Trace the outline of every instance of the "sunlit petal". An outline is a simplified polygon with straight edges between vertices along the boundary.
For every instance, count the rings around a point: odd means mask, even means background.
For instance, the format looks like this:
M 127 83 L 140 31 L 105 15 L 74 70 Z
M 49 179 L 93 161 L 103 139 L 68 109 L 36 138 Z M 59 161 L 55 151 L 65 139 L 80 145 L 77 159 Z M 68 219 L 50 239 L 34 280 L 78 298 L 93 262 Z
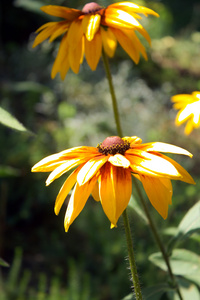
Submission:
M 102 39 L 103 47 L 106 53 L 109 57 L 113 57 L 117 46 L 117 41 L 115 36 L 111 30 L 110 28 L 105 29 L 102 27 L 100 27 Z
M 92 41 L 95 35 L 98 31 L 100 27 L 101 16 L 98 14 L 87 14 L 89 15 L 85 15 L 82 21 L 82 25 L 83 31 L 85 34 L 86 38 L 88 41 Z
M 130 166 L 130 161 L 126 159 L 123 155 L 119 154 L 115 154 L 114 156 L 110 156 L 108 160 L 112 165 L 120 167 L 127 168 Z
M 65 216 L 64 223 L 65 231 L 67 232 L 69 228 L 69 227 L 76 218 L 80 213 L 84 207 L 86 202 L 92 191 L 96 183 L 96 179 L 97 180 L 94 176 L 92 179 L 85 184 L 81 186 L 77 185 L 79 184 L 77 183 L 74 188 L 71 196 L 69 202 Z

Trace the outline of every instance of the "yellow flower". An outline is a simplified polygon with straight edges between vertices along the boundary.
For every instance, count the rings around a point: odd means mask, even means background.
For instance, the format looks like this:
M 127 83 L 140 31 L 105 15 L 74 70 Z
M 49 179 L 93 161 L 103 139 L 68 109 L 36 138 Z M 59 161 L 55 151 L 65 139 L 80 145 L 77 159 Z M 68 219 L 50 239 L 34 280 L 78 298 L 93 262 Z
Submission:
M 118 41 L 124 50 L 125 50 L 135 63 L 138 63 L 140 58 L 140 52 L 146 60 L 147 58 L 146 52 L 144 47 L 134 32 L 138 31 L 150 44 L 151 40 L 147 32 L 137 20 L 142 18 L 138 13 L 146 16 L 150 15 L 159 16 L 154 11 L 145 7 L 137 5 L 131 2 L 121 2 L 109 5 L 106 9 L 93 2 L 85 5 L 82 10 L 73 9 L 65 7 L 50 5 L 41 7 L 42 12 L 65 19 L 59 22 L 50 22 L 41 26 L 36 32 L 39 32 L 34 42 L 33 48 L 48 38 L 50 42 L 54 41 L 58 36 L 63 35 L 57 56 L 52 69 L 51 77 L 54 78 L 59 71 L 63 80 L 70 67 L 74 73 L 78 73 L 80 65 L 83 61 L 83 57 L 85 56 L 88 64 L 92 70 L 95 70 L 100 59 L 102 51 L 102 48 L 109 57 L 113 57 Z
M 179 111 L 177 114 L 175 121 L 176 126 L 179 126 L 185 122 L 187 122 L 184 132 L 187 136 L 188 135 L 192 132 L 194 128 L 198 128 L 200 125 L 200 91 L 196 91 L 191 94 L 182 94 L 176 95 L 171 98 L 171 101 L 175 103 L 174 104 L 173 107 Z
M 57 178 L 73 168 L 77 168 L 69 175 L 60 190 L 55 203 L 55 213 L 58 214 L 67 196 L 73 187 L 73 190 L 69 200 L 64 222 L 65 229 L 67 232 L 69 227 L 82 210 L 85 205 L 90 193 L 96 201 L 100 201 L 104 211 L 111 223 L 111 228 L 115 227 L 120 216 L 126 208 L 130 199 L 132 191 L 132 185 L 131 174 L 141 181 L 149 199 L 152 204 L 161 216 L 165 219 L 168 213 L 168 205 L 171 204 L 172 190 L 171 179 L 180 180 L 192 184 L 196 184 L 188 172 L 175 161 L 159 152 L 166 152 L 186 155 L 192 157 L 191 153 L 179 147 L 164 143 L 157 142 L 142 144 L 142 140 L 136 136 L 120 138 L 121 137 L 113 136 L 105 139 L 101 144 L 96 147 L 88 147 L 82 146 L 69 149 L 56 154 L 51 155 L 43 159 L 32 168 L 33 172 L 51 172 L 46 182 L 47 186 Z

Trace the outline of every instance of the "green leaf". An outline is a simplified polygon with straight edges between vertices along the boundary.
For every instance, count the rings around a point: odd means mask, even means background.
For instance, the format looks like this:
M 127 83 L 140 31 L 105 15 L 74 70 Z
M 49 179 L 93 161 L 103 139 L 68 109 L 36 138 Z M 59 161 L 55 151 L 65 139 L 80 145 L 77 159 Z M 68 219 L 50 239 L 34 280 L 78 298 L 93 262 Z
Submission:
M 5 110 L 4 109 L 0 107 L 0 123 L 1 123 L 6 126 L 16 130 L 23 131 L 27 131 L 27 130 L 18 120 Z
M 172 270 L 175 275 L 181 275 L 185 277 L 191 274 L 192 276 L 200 273 L 200 256 L 195 253 L 185 249 L 177 249 L 173 250 L 172 254 L 169 259 Z M 167 271 L 167 267 L 162 255 L 160 252 L 152 254 L 149 258 L 149 260 L 157 266 L 161 268 L 162 270 Z
M 148 224 L 148 220 L 144 212 L 140 206 L 139 205 L 135 198 L 134 199 L 133 195 L 131 195 L 131 198 L 129 202 L 128 207 L 132 208 L 136 213 L 144 222 L 144 223 Z
M 11 166 L 6 166 L 0 165 L 0 177 L 5 177 L 18 176 L 20 175 L 20 171 L 17 169 L 10 167 Z
M 187 213 L 184 217 L 180 223 L 178 227 L 178 230 L 176 234 L 171 240 L 169 243 L 168 248 L 168 253 L 170 253 L 177 243 L 183 240 L 184 240 L 193 234 L 193 233 L 198 232 L 200 231 L 200 201 L 198 201 Z
M 26 10 L 36 13 L 43 15 L 45 14 L 39 9 L 44 5 L 44 2 L 28 0 L 16 0 L 14 3 L 15 6 L 17 7 L 21 7 L 25 9 Z
M 0 259 L 0 265 L 5 267 L 9 267 L 9 265 L 6 261 L 1 258 Z
M 10 86 L 11 89 L 16 92 L 27 92 L 27 91 L 39 93 L 49 92 L 53 92 L 47 86 L 31 81 L 23 81 L 19 82 L 11 83 Z
M 160 300 L 162 295 L 166 292 L 168 292 L 172 290 L 167 284 L 160 284 L 146 288 L 143 289 L 142 292 L 143 295 L 145 300 Z M 131 293 L 121 300 L 135 300 L 135 296 Z
M 200 300 L 200 295 L 197 287 L 193 284 L 183 279 L 178 279 L 178 283 L 180 290 L 180 292 L 183 298 L 183 300 L 189 300 L 187 299 L 196 300 Z M 172 290 L 167 293 L 170 299 L 171 300 L 180 300 L 180 299 L 176 291 L 174 290 Z

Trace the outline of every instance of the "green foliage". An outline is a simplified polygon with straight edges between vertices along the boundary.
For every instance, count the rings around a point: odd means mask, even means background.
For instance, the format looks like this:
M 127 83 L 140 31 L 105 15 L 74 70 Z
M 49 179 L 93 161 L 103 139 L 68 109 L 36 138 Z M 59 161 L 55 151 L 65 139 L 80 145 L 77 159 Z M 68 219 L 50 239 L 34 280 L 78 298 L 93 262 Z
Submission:
M 5 110 L 4 109 L 0 107 L 0 123 L 6 126 L 16 130 L 23 131 L 27 131 L 27 130 L 18 120 Z

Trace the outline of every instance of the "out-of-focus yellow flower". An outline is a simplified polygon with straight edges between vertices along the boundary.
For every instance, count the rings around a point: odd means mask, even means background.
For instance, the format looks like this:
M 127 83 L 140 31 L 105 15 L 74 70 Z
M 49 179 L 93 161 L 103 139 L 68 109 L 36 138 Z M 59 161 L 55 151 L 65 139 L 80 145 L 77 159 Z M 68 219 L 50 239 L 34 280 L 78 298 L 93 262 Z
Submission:
M 175 122 L 176 126 L 179 126 L 185 122 L 187 122 L 184 132 L 187 136 L 188 135 L 192 132 L 194 128 L 198 128 L 200 125 L 200 91 L 196 91 L 191 94 L 179 94 L 172 97 L 171 96 L 171 101 L 174 103 L 173 108 L 179 110 L 176 117 Z
M 140 52 L 146 60 L 147 59 L 146 50 L 134 32 L 138 31 L 150 44 L 151 40 L 147 32 L 138 21 L 141 17 L 138 13 L 146 16 L 151 15 L 158 16 L 158 14 L 152 10 L 142 6 L 137 5 L 131 2 L 121 2 L 109 5 L 106 9 L 93 2 L 84 5 L 82 11 L 75 9 L 59 6 L 50 5 L 41 7 L 41 10 L 50 15 L 65 19 L 59 22 L 50 22 L 41 26 L 36 32 L 39 32 L 34 42 L 33 48 L 48 38 L 50 42 L 54 41 L 58 36 L 63 35 L 57 56 L 52 69 L 51 77 L 54 78 L 59 71 L 63 80 L 70 67 L 74 73 L 78 73 L 80 65 L 83 61 L 83 57 L 85 56 L 88 64 L 92 70 L 95 70 L 99 61 L 103 49 L 109 57 L 113 57 L 118 41 L 135 63 L 138 63 L 140 58 Z
M 113 136 L 105 139 L 101 144 L 96 147 L 88 147 L 82 146 L 69 149 L 56 154 L 51 155 L 43 159 L 32 168 L 33 172 L 51 172 L 46 182 L 46 186 L 71 169 L 76 168 L 68 177 L 61 188 L 57 197 L 55 205 L 55 213 L 58 214 L 67 196 L 73 187 L 73 190 L 69 200 L 64 222 L 65 229 L 67 232 L 69 227 L 82 210 L 85 205 L 90 193 L 96 201 L 100 201 L 104 211 L 111 223 L 111 228 L 116 226 L 118 219 L 127 206 L 131 196 L 132 190 L 132 185 L 131 174 L 141 181 L 149 199 L 152 204 L 161 216 L 165 219 L 168 213 L 168 205 L 171 204 L 172 190 L 171 179 L 180 180 L 192 184 L 196 184 L 188 172 L 175 161 L 159 152 L 166 152 L 186 155 L 192 157 L 192 154 L 182 148 L 172 145 L 158 142 L 142 144 L 142 140 L 136 136 L 121 138 L 117 136 Z

